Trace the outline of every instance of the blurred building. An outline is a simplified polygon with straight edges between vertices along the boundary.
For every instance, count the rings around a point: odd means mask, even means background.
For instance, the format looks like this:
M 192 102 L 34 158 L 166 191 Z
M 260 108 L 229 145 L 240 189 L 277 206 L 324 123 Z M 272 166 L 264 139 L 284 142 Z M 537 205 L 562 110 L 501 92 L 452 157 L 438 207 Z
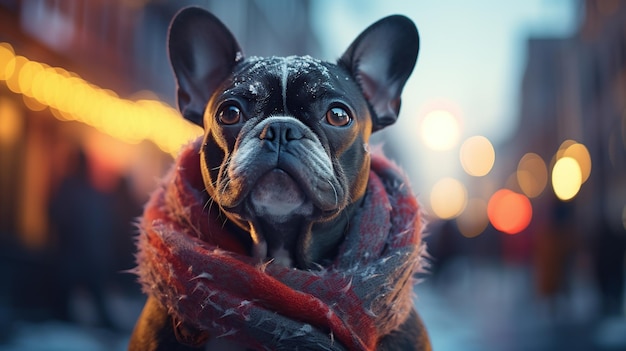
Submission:
M 626 203 L 626 119 L 626 3 L 619 1 L 589 0 L 584 2 L 584 16 L 578 33 L 570 38 L 529 38 L 527 49 L 527 63 L 521 90 L 520 123 L 512 148 L 516 154 L 511 160 L 518 161 L 525 152 L 534 152 L 540 155 L 549 166 L 554 164 L 554 158 L 561 143 L 569 139 L 586 145 L 592 158 L 592 172 L 588 182 L 583 185 L 581 192 L 574 201 L 580 204 L 577 217 L 581 224 L 596 227 L 604 221 L 616 231 L 624 230 L 623 215 Z M 518 165 L 511 164 L 509 169 Z
M 8 298 L 14 306 L 32 303 L 33 299 L 25 291 L 37 292 L 52 282 L 47 280 L 25 282 L 21 277 L 45 274 L 50 269 L 58 239 L 49 224 L 48 204 L 62 180 L 68 176 L 75 155 L 82 150 L 88 157 L 91 182 L 95 188 L 114 197 L 126 197 L 125 205 L 135 202 L 140 207 L 149 192 L 156 184 L 155 180 L 170 164 L 175 151 L 164 152 L 163 147 L 141 137 L 118 138 L 110 131 L 113 124 L 122 124 L 122 135 L 130 133 L 135 122 L 130 111 L 143 108 L 149 129 L 161 129 L 161 135 L 176 132 L 149 120 L 153 111 L 162 112 L 168 117 L 179 118 L 171 107 L 175 105 L 175 84 L 166 53 L 166 35 L 170 20 L 183 7 L 193 5 L 209 9 L 224 21 L 238 39 L 246 55 L 264 55 L 319 54 L 319 44 L 312 34 L 309 12 L 310 1 L 252 1 L 240 0 L 174 1 L 122 0 L 110 1 L 0 0 L 0 130 L 0 274 L 7 278 L 8 284 L 0 284 L 0 301 Z M 118 233 L 120 244 L 114 260 L 127 266 L 115 267 L 116 271 L 131 268 L 133 231 L 129 223 L 137 213 L 137 207 L 130 206 L 117 219 L 125 222 L 124 233 Z M 85 121 L 80 110 L 72 111 L 71 118 L 56 105 L 45 103 L 53 98 L 77 100 L 74 105 L 87 101 L 99 115 L 100 121 Z M 25 82 L 34 80 L 39 73 L 53 76 L 47 90 L 35 92 Z M 57 89 L 69 82 L 76 82 L 97 99 L 86 100 L 82 91 Z M 123 116 L 101 112 L 107 110 L 128 113 Z M 110 105 L 121 105 L 121 109 L 113 110 Z
M 508 170 L 514 172 L 523 155 L 530 152 L 539 155 L 554 178 L 553 168 L 557 159 L 575 142 L 585 146 L 591 158 L 591 173 L 573 199 L 557 200 L 552 189 L 547 189 L 533 201 L 536 254 L 545 256 L 538 260 L 546 263 L 542 270 L 553 269 L 555 265 L 568 265 L 572 251 L 590 257 L 589 272 L 575 272 L 579 275 L 587 273 L 591 275 L 599 290 L 605 314 L 623 313 L 623 307 L 626 243 L 626 2 L 609 0 L 581 0 L 582 22 L 576 34 L 568 38 L 529 38 L 527 46 L 527 62 L 521 89 L 520 114 L 520 126 L 508 151 L 511 155 Z M 562 280 L 567 270 L 564 266 L 553 278 Z M 547 187 L 554 186 L 554 179 L 548 180 Z
M 580 111 L 585 140 L 589 140 L 592 157 L 596 165 L 594 169 L 598 174 L 592 187 L 596 193 L 591 196 L 594 200 L 592 207 L 596 210 L 597 218 L 603 218 L 611 229 L 623 232 L 625 223 L 619 223 L 626 220 L 623 216 L 626 209 L 626 3 L 619 1 L 587 1 L 587 16 L 579 34 L 581 58 Z

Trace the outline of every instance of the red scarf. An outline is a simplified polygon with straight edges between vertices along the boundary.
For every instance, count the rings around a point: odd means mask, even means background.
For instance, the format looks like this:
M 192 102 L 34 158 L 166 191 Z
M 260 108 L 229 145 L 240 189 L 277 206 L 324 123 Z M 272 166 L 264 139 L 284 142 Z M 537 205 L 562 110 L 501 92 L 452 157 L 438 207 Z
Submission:
M 199 165 L 200 139 L 184 148 L 170 172 L 148 202 L 140 226 L 141 232 L 138 240 L 137 271 L 145 292 L 155 297 L 179 320 L 210 333 L 211 337 L 223 337 L 235 340 L 255 349 L 305 349 L 354 350 L 374 350 L 380 338 L 397 328 L 407 317 L 412 308 L 412 289 L 415 273 L 421 271 L 424 248 L 421 242 L 421 221 L 417 202 L 403 173 L 392 162 L 377 153 L 372 155 L 371 170 L 364 204 L 351 221 L 344 241 L 334 262 L 318 271 L 307 271 L 287 268 L 270 263 L 259 265 L 248 256 L 241 243 L 224 228 L 225 216 L 219 212 L 218 206 L 206 206 L 209 200 L 204 188 Z

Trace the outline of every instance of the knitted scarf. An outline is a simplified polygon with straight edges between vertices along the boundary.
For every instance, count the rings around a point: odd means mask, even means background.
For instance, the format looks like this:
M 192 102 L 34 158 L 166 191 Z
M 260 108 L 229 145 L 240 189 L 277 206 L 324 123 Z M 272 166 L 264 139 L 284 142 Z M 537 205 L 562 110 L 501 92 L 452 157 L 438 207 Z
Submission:
M 332 264 L 313 271 L 288 268 L 270 263 L 259 264 L 246 254 L 244 247 L 224 226 L 225 217 L 216 206 L 207 205 L 210 201 L 204 189 L 200 168 L 199 149 L 201 142 L 200 138 L 183 149 L 174 166 L 147 203 L 140 225 L 140 234 L 138 239 L 137 270 L 144 292 L 155 297 L 179 320 L 209 333 L 211 337 L 233 339 L 253 349 L 294 350 L 298 349 L 349 350 L 374 350 L 380 338 L 396 329 L 407 317 L 412 307 L 414 275 L 422 269 L 424 246 L 421 242 L 421 221 L 416 200 L 402 172 L 380 153 L 372 153 L 371 171 L 364 203 L 351 220 L 337 256 Z

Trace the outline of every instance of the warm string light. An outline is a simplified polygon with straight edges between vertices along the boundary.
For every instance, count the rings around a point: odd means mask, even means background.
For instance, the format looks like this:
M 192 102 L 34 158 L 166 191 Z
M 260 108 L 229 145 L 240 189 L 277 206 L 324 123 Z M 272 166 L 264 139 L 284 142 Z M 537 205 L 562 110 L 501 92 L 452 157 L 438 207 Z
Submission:
M 466 173 L 472 176 L 479 177 L 487 175 L 493 167 L 495 162 L 495 150 L 491 142 L 486 137 L 478 135 L 466 139 L 461 146 L 460 151 L 460 158 L 461 164 Z
M 78 121 L 91 126 L 106 134 L 128 143 L 137 143 L 143 140 L 149 140 L 155 143 L 161 150 L 175 156 L 183 144 L 202 134 L 202 129 L 184 120 L 176 109 L 160 101 L 146 99 L 134 101 L 121 98 L 113 91 L 98 87 L 84 80 L 74 73 L 31 60 L 15 54 L 11 45 L 7 43 L 0 43 L 0 79 L 12 92 L 23 95 L 26 107 L 36 111 L 47 107 L 57 119 L 64 121 Z
M 436 109 L 427 113 L 421 122 L 421 137 L 426 146 L 430 149 L 436 151 L 444 151 L 453 148 L 457 143 L 460 136 L 460 127 L 458 117 L 448 110 L 442 109 Z
M 528 227 L 532 218 L 532 206 L 529 199 L 525 195 L 517 193 L 507 189 L 500 189 L 493 194 L 488 202 L 487 213 L 490 221 L 496 229 L 507 234 L 516 234 L 521 232 Z
M 467 191 L 464 185 L 458 180 L 450 177 L 446 177 L 438 181 L 433 187 L 430 194 L 430 205 L 435 215 L 442 219 L 453 219 L 460 215 L 464 210 L 467 204 Z
M 560 146 L 555 156 L 554 163 L 552 167 L 552 187 L 557 197 L 563 201 L 568 201 L 572 199 L 577 195 L 581 188 L 582 184 L 584 184 L 591 174 L 591 158 L 589 152 L 585 146 L 573 140 L 566 140 Z
M 548 170 L 544 161 L 537 153 L 526 153 L 520 160 L 518 164 L 517 171 L 515 175 L 520 188 L 527 197 L 534 198 L 539 197 L 546 187 L 548 180 Z
M 454 152 L 457 147 L 460 164 L 465 174 L 471 176 L 470 181 L 473 185 L 483 177 L 487 180 L 485 188 L 473 186 L 468 189 L 463 182 L 452 177 L 445 176 L 436 181 L 430 190 L 427 203 L 433 216 L 442 220 L 454 220 L 461 234 L 469 238 L 478 236 L 486 230 L 489 224 L 498 231 L 509 234 L 522 233 L 532 222 L 533 205 L 531 200 L 542 201 L 541 197 L 549 187 L 560 201 L 569 201 L 575 198 L 591 173 L 591 158 L 586 146 L 573 140 L 566 140 L 560 145 L 551 162 L 546 162 L 539 154 L 528 152 L 520 159 L 516 171 L 507 181 L 505 187 L 498 190 L 489 188 L 489 174 L 495 166 L 496 158 L 495 147 L 487 137 L 480 135 L 471 136 L 459 143 L 462 135 L 462 112 L 453 103 L 446 101 L 434 101 L 427 104 L 420 115 L 419 136 L 425 147 L 433 153 L 442 154 Z M 626 127 L 626 117 L 622 120 Z

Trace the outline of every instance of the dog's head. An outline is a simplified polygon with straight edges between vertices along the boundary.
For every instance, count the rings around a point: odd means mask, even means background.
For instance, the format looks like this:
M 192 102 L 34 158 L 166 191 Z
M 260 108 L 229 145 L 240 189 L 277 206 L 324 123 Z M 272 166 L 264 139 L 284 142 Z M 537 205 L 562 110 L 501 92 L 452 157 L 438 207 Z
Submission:
M 328 256 L 341 239 L 352 210 L 364 196 L 369 174 L 368 142 L 371 133 L 394 123 L 398 117 L 401 91 L 415 64 L 419 47 L 419 38 L 414 24 L 404 16 L 389 16 L 372 25 L 359 35 L 336 64 L 325 62 L 309 57 L 244 58 L 241 48 L 228 29 L 213 15 L 199 8 L 187 8 L 178 13 L 171 25 L 169 37 L 169 55 L 178 85 L 178 106 L 185 118 L 203 127 L 205 131 L 204 142 L 201 151 L 201 166 L 206 189 L 212 199 L 232 221 L 248 232 L 252 243 L 251 254 L 262 259 L 269 257 L 287 265 L 308 266 Z

